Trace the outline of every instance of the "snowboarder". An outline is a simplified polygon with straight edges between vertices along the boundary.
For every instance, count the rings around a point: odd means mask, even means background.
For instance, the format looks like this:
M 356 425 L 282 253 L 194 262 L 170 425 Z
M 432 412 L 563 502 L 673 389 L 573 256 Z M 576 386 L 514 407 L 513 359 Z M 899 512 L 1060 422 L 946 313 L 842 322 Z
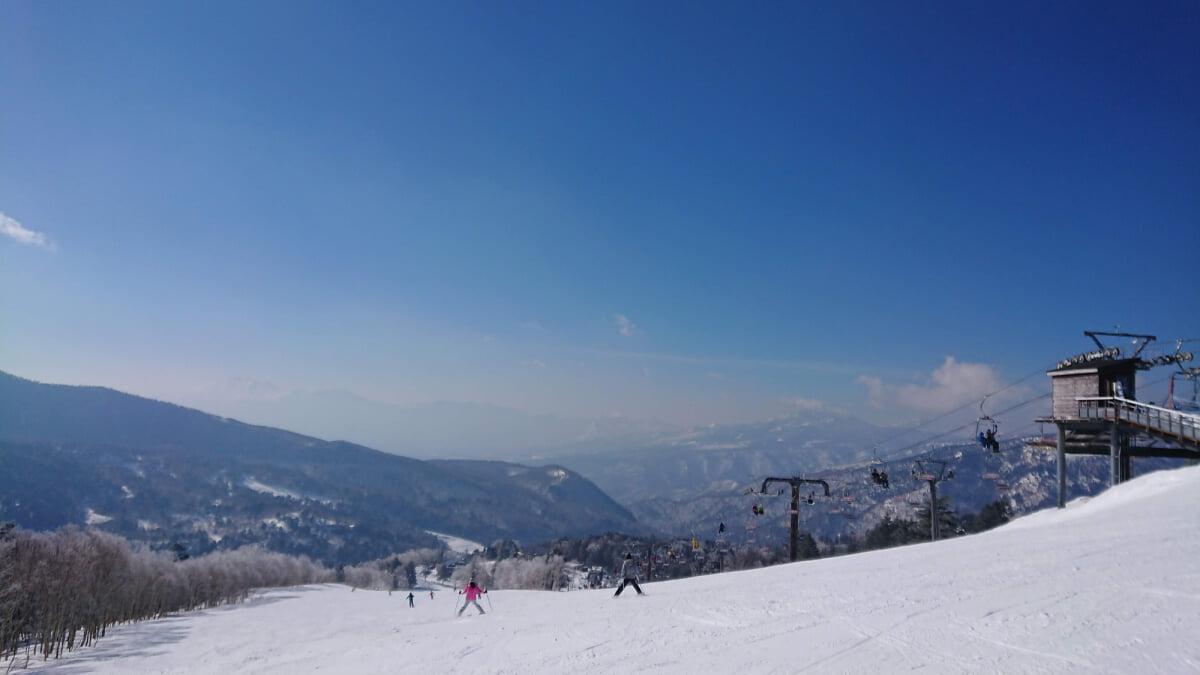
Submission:
M 632 558 L 631 554 L 627 553 L 621 569 L 622 580 L 613 597 L 618 597 L 627 585 L 632 585 L 637 592 L 639 596 L 644 594 L 637 582 L 637 564 Z
M 462 608 L 459 609 L 458 614 L 460 616 L 469 604 L 474 604 L 480 615 L 485 614 L 483 609 L 477 601 L 478 596 L 482 594 L 486 594 L 487 591 L 480 588 L 472 578 L 464 590 L 458 593 L 466 595 L 466 600 L 463 604 Z
M 411 591 L 407 596 L 408 602 L 410 607 L 414 607 L 414 595 Z

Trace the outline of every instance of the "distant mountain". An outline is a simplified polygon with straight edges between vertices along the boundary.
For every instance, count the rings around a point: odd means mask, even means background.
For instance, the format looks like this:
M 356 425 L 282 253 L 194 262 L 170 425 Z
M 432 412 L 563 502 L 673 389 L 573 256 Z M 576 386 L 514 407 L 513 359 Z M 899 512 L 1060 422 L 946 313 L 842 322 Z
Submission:
M 757 481 L 768 475 L 791 474 L 844 464 L 871 457 L 875 440 L 888 435 L 888 431 L 845 413 L 831 410 L 808 410 L 763 422 L 702 427 L 686 433 L 647 435 L 628 438 L 625 444 L 602 442 L 565 446 L 559 453 L 548 453 L 535 459 L 564 465 L 586 476 L 611 496 L 625 503 L 661 498 L 682 498 L 714 489 L 724 489 Z
M 306 554 L 330 563 L 355 562 L 418 546 L 438 546 L 428 530 L 486 542 L 505 537 L 528 542 L 618 530 L 634 533 L 643 529 L 625 509 L 575 472 L 556 466 L 534 468 L 503 462 L 429 462 L 393 455 L 346 442 L 329 442 L 277 429 L 257 426 L 103 388 L 47 385 L 0 373 L 0 517 L 30 529 L 49 529 L 72 523 L 89 523 L 151 545 L 183 540 L 196 551 L 256 542 L 275 550 Z
M 912 478 L 913 457 L 875 465 L 874 441 L 894 435 L 896 430 L 877 427 L 848 414 L 829 410 L 804 410 L 790 416 L 764 422 L 699 428 L 687 434 L 665 435 L 616 450 L 606 445 L 575 446 L 544 458 L 581 473 L 631 509 L 639 521 L 664 534 L 691 534 L 715 539 L 720 522 L 727 524 L 727 541 L 783 544 L 787 541 L 789 488 L 777 496 L 745 495 L 747 488 L 759 489 L 765 477 L 801 477 L 827 480 L 834 494 L 826 499 L 818 491 L 813 505 L 800 508 L 801 528 L 819 537 L 832 538 L 840 534 L 865 532 L 886 516 L 912 519 L 917 508 L 927 503 L 927 483 Z M 1054 454 L 1020 439 L 1007 439 L 999 456 L 990 454 L 974 443 L 944 444 L 933 450 L 934 456 L 945 461 L 956 477 L 939 484 L 939 495 L 949 497 L 952 507 L 961 514 L 976 514 L 985 504 L 1002 498 L 1018 514 L 1052 505 L 1058 495 Z M 1068 490 L 1071 497 L 1096 494 L 1109 486 L 1108 457 L 1071 457 L 1069 461 Z M 1138 459 L 1133 466 L 1137 473 L 1178 466 L 1178 460 Z M 881 489 L 869 477 L 873 465 L 890 473 L 890 490 Z M 763 503 L 766 515 L 752 516 L 751 505 Z
M 928 483 L 913 476 L 917 465 L 912 458 L 877 464 L 867 460 L 851 465 L 817 467 L 801 471 L 763 471 L 755 481 L 730 481 L 688 491 L 678 491 L 669 496 L 655 496 L 627 503 L 640 521 L 663 532 L 696 533 L 705 538 L 715 539 L 720 522 L 728 528 L 722 537 L 732 543 L 754 542 L 767 545 L 787 545 L 789 526 L 790 485 L 771 483 L 768 494 L 745 494 L 746 488 L 760 489 L 766 476 L 824 479 L 832 490 L 827 498 L 819 485 L 803 485 L 800 493 L 805 499 L 811 490 L 815 499 L 811 505 L 802 500 L 798 515 L 799 528 L 825 540 L 848 534 L 863 534 L 888 516 L 894 519 L 915 519 L 916 511 L 929 503 Z M 1056 462 L 1053 452 L 1019 439 L 1004 442 L 998 456 L 984 451 L 976 444 L 945 444 L 932 450 L 932 456 L 945 461 L 947 471 L 953 471 L 953 477 L 938 483 L 938 496 L 948 498 L 951 508 L 960 516 L 977 514 L 985 504 L 999 499 L 1007 502 L 1015 515 L 1053 506 L 1057 498 Z M 1071 455 L 1068 459 L 1068 499 L 1097 494 L 1109 487 L 1109 458 Z M 1180 466 L 1181 460 L 1142 458 L 1134 462 L 1135 474 Z M 872 467 L 889 473 L 889 489 L 882 488 L 870 478 Z M 761 516 L 752 515 L 751 506 L 760 503 L 766 512 Z

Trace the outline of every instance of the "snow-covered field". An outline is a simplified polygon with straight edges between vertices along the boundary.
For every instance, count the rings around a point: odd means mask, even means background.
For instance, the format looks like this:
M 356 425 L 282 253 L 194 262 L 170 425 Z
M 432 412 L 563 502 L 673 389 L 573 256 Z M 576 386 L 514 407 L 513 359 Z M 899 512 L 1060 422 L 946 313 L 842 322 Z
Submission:
M 481 601 L 489 614 L 454 616 L 457 593 L 417 594 L 415 608 L 409 608 L 404 593 L 366 592 L 335 585 L 270 591 L 248 604 L 182 615 L 113 629 L 95 646 L 31 669 L 65 673 L 555 673 L 866 673 L 889 672 L 968 673 L 1200 673 L 1200 466 L 1148 475 L 1064 510 L 1041 511 L 987 534 L 859 555 L 646 585 L 647 596 L 612 597 L 612 590 L 560 592 L 493 591 Z

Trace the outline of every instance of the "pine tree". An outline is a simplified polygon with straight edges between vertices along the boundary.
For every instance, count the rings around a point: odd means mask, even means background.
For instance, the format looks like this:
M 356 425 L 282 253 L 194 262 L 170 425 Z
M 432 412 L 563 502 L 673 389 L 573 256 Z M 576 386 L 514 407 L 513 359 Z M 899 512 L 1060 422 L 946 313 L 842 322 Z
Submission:
M 937 498 L 937 507 L 939 527 L 943 537 L 952 536 L 958 527 L 958 520 L 956 512 L 950 506 L 950 499 L 946 495 Z M 931 526 L 929 505 L 924 505 L 916 510 L 917 522 L 926 534 L 924 538 L 928 539 Z
M 1007 522 L 1011 519 L 1012 514 L 1010 506 L 1006 500 L 1001 499 L 985 504 L 973 521 L 971 531 L 976 532 L 980 532 L 994 528 Z

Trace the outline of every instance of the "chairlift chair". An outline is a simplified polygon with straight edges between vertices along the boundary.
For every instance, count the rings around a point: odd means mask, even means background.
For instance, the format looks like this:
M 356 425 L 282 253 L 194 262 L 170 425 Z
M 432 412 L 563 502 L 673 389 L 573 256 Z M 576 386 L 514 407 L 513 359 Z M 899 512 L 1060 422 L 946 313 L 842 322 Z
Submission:
M 986 414 L 983 409 L 987 399 L 986 395 L 980 404 L 980 417 L 977 419 L 975 427 L 975 439 L 981 443 L 985 449 L 994 452 L 999 452 L 999 444 L 996 438 L 998 431 L 998 425 L 997 421 Z
M 874 456 L 871 462 L 871 476 L 873 483 L 884 489 L 890 489 L 887 464 L 879 457 L 877 448 L 873 450 Z

